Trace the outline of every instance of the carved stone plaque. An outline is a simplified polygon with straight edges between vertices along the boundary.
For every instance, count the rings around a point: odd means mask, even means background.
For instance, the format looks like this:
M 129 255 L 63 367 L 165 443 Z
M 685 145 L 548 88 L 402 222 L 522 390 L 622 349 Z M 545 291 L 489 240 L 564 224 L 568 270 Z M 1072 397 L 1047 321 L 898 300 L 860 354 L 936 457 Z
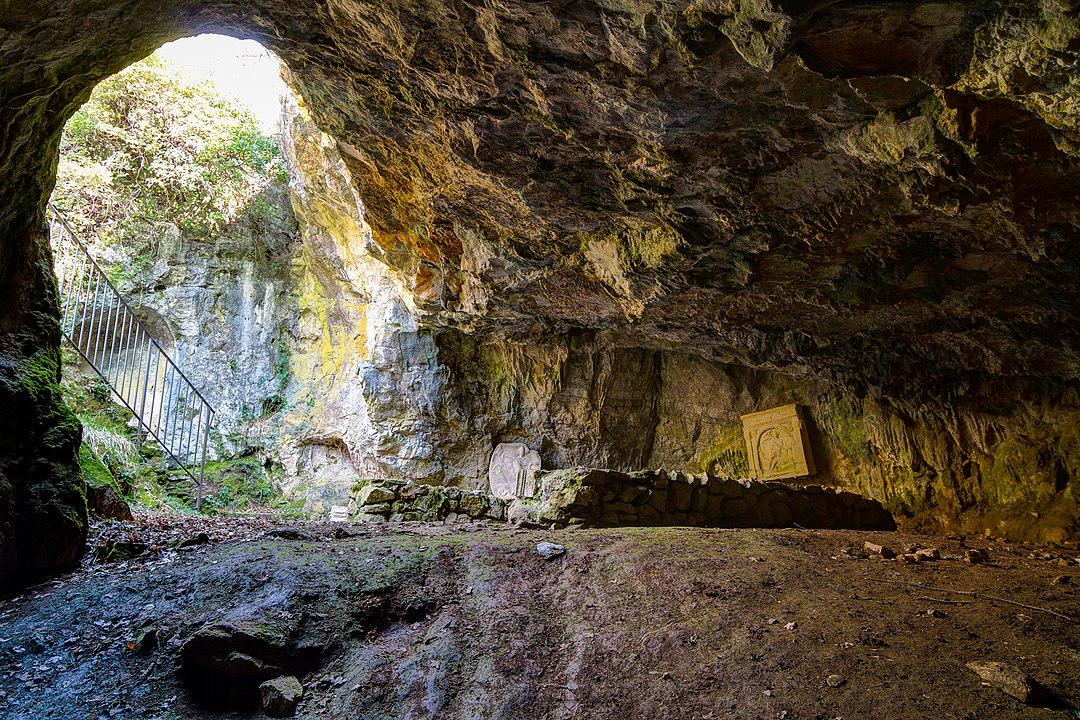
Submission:
M 803 418 L 802 409 L 795 403 L 741 416 L 748 456 L 751 476 L 760 480 L 785 479 L 813 475 L 815 471 L 806 424 Z
M 537 473 L 541 468 L 541 461 L 538 453 L 528 448 L 524 443 L 503 443 L 496 446 L 490 461 L 488 475 L 490 490 L 492 494 L 501 499 L 510 500 L 520 497 L 532 497 L 536 491 L 535 482 Z

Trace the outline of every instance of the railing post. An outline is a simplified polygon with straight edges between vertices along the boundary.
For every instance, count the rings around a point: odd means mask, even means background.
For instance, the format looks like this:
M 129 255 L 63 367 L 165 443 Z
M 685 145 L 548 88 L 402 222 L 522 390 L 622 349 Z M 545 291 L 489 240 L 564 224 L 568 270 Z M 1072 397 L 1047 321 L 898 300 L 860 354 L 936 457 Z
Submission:
M 200 463 L 196 509 L 200 512 L 202 511 L 204 487 L 205 467 L 209 439 L 210 427 L 214 412 L 209 406 L 205 404 L 207 417 L 203 435 L 203 451 Z
M 141 429 L 145 424 L 144 420 L 145 414 L 146 398 L 149 382 L 149 377 L 151 357 L 151 340 L 147 335 L 147 349 L 145 355 L 145 369 L 143 381 L 140 393 L 141 397 L 138 417 Z M 147 434 L 150 428 L 146 426 Z

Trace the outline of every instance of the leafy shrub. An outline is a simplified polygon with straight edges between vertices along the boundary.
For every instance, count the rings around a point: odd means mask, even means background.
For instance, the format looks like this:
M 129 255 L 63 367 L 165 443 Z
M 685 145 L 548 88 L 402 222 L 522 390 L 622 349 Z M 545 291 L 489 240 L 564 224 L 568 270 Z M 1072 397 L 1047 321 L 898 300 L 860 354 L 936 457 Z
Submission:
M 99 83 L 89 101 L 69 120 L 62 139 L 61 160 L 54 200 L 65 211 L 78 233 L 95 245 L 138 241 L 152 223 L 176 222 L 187 237 L 208 239 L 249 211 L 254 200 L 271 185 L 287 182 L 285 167 L 276 140 L 262 131 L 252 114 L 219 92 L 211 83 L 191 84 L 154 55 Z

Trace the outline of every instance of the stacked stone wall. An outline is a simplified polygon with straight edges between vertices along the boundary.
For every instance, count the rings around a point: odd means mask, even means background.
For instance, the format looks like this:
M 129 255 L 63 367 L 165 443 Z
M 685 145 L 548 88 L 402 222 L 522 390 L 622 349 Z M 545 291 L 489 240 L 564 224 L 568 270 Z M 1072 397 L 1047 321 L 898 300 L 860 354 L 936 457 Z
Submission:
M 647 471 L 625 473 L 607 470 L 571 469 L 550 471 L 541 476 L 539 498 L 514 502 L 508 510 L 509 519 L 592 527 L 637 526 L 770 527 L 788 527 L 893 530 L 896 526 L 894 519 L 877 501 L 849 492 L 839 492 L 819 486 L 725 479 L 704 475 L 696 476 L 679 472 Z
M 356 485 L 350 506 L 350 515 L 354 521 L 416 520 L 457 522 L 484 519 L 589 527 L 643 526 L 782 527 L 895 530 L 895 521 L 879 502 L 853 493 L 816 486 L 728 479 L 670 471 L 645 471 L 626 473 L 608 470 L 576 468 L 544 472 L 539 476 L 539 496 L 507 503 L 485 492 L 393 481 L 367 482 Z
M 427 485 L 403 481 L 382 480 L 377 482 L 362 482 L 354 486 L 349 506 L 349 516 L 354 522 L 412 521 L 429 521 L 465 522 L 482 519 L 507 520 L 507 503 L 485 492 L 477 491 L 466 491 L 455 488 Z

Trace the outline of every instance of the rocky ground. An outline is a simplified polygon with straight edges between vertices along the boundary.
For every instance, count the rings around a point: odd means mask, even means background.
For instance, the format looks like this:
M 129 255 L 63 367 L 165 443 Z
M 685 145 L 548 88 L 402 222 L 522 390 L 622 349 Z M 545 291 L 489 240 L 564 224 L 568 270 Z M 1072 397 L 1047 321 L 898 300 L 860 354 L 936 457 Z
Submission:
M 294 715 L 301 718 L 735 718 L 746 719 L 925 718 L 956 719 L 1080 717 L 1070 702 L 1080 700 L 1080 570 L 1075 547 L 1046 550 L 902 534 L 841 531 L 684 529 L 534 530 L 484 524 L 449 526 L 410 523 L 369 526 L 301 524 L 280 532 L 271 518 L 192 520 L 137 517 L 133 523 L 99 526 L 94 550 L 83 569 L 0 602 L 0 716 L 19 719 L 260 717 L 258 683 L 274 676 L 298 675 L 304 692 Z M 983 667 L 986 684 L 968 662 L 1008 662 L 1027 678 Z M 1025 694 L 1032 682 L 1046 688 L 1022 703 L 1002 690 Z M 275 684 L 277 705 L 296 687 L 281 678 Z M 563 545 L 547 560 L 536 549 L 542 541 Z M 964 560 L 968 549 L 987 549 L 987 563 Z M 131 560 L 103 562 L 125 543 Z M 885 560 L 868 542 L 902 556 Z M 917 548 L 924 558 L 902 557 Z

